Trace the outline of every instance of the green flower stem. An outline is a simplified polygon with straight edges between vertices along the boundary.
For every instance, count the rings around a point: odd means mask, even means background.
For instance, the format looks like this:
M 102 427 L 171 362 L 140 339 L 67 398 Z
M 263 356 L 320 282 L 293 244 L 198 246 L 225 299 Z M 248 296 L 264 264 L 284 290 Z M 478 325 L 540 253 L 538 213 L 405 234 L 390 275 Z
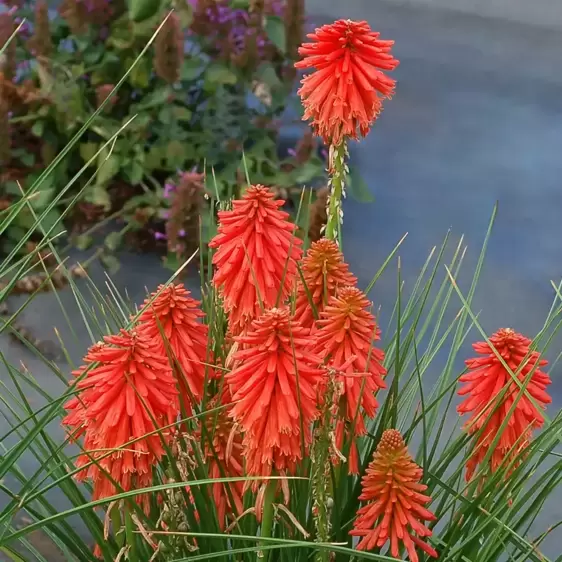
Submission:
M 345 140 L 338 145 L 330 147 L 329 166 L 329 171 L 330 177 L 328 185 L 330 191 L 329 195 L 327 213 L 327 221 L 325 235 L 326 239 L 336 240 L 341 246 L 341 228 L 343 216 L 342 205 L 342 200 L 345 196 L 345 182 L 346 174 L 348 170 L 345 161 L 347 153 L 347 148 Z
M 330 490 L 330 451 L 332 427 L 332 404 L 334 397 L 334 384 L 331 376 L 326 394 L 319 427 L 315 441 L 313 456 L 313 471 L 312 475 L 313 483 L 313 509 L 316 531 L 316 542 L 327 543 L 330 538 L 330 514 L 329 510 Z M 330 553 L 326 550 L 317 551 L 315 562 L 328 562 Z
M 278 481 L 276 480 L 270 480 L 265 490 L 264 497 L 263 513 L 261 527 L 260 536 L 266 538 L 270 538 L 272 533 L 274 514 L 274 502 Z M 263 551 L 258 551 L 257 556 L 258 562 L 267 562 L 270 550 L 265 550 Z M 265 546 L 269 543 L 263 541 L 261 545 Z

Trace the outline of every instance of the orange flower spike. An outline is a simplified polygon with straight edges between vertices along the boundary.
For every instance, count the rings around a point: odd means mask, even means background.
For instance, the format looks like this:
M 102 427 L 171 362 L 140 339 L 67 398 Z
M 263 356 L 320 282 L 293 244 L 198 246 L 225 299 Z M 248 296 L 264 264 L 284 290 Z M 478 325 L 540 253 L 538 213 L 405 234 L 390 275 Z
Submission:
M 211 359 L 209 355 L 208 326 L 199 321 L 205 316 L 200 307 L 200 302 L 190 296 L 190 292 L 181 284 L 162 285 L 148 298 L 144 302 L 142 308 L 147 307 L 139 318 L 140 328 L 148 338 L 155 342 L 165 343 L 162 337 L 164 335 L 174 358 L 181 367 L 181 373 L 177 373 L 178 380 L 183 402 L 186 407 L 192 405 L 193 400 L 199 401 L 202 397 L 205 378 L 208 380 L 214 377 L 214 371 L 207 366 Z
M 346 415 L 348 420 L 354 419 L 359 403 L 369 417 L 375 416 L 378 403 L 375 394 L 386 386 L 383 378 L 387 373 L 382 364 L 384 360 L 384 353 L 381 349 L 374 347 L 373 342 L 380 340 L 380 329 L 377 325 L 374 317 L 368 310 L 371 304 L 362 291 L 355 287 L 344 287 L 329 301 L 318 322 L 320 329 L 317 335 L 316 353 L 330 358 L 330 365 L 339 370 L 345 365 L 345 376 L 341 377 L 344 384 L 342 396 L 347 404 Z
M 469 395 L 456 409 L 461 414 L 471 413 L 464 429 L 470 434 L 475 434 L 482 430 L 467 466 L 466 480 L 470 480 L 477 466 L 485 457 L 520 392 L 520 387 L 498 358 L 489 344 L 485 342 L 477 342 L 472 346 L 479 356 L 466 361 L 469 372 L 459 378 L 460 382 L 465 383 L 457 393 L 462 396 Z M 488 339 L 492 345 L 519 380 L 521 385 L 530 376 L 526 389 L 539 408 L 524 394 L 520 397 L 508 423 L 503 432 L 491 457 L 491 466 L 492 472 L 500 467 L 506 456 L 515 456 L 528 445 L 533 429 L 542 427 L 544 420 L 543 410 L 552 400 L 546 389 L 551 382 L 550 377 L 540 369 L 549 363 L 535 351 L 530 351 L 531 340 L 511 329 L 501 329 Z M 496 399 L 506 389 L 500 404 Z
M 312 244 L 302 262 L 302 270 L 305 283 L 300 279 L 298 283 L 295 312 L 295 317 L 303 326 L 311 328 L 315 327 L 313 311 L 310 301 L 314 304 L 319 315 L 324 309 L 326 303 L 329 298 L 335 296 L 338 288 L 349 286 L 355 286 L 357 279 L 349 271 L 342 254 L 335 241 L 323 238 Z
M 326 144 L 339 145 L 345 137 L 357 139 L 357 128 L 364 137 L 381 111 L 383 99 L 392 97 L 396 82 L 381 71 L 395 69 L 399 63 L 390 52 L 394 42 L 379 40 L 379 33 L 372 31 L 366 21 L 338 20 L 331 24 L 322 26 L 307 36 L 313 42 L 303 44 L 299 49 L 299 53 L 304 59 L 294 65 L 300 69 L 316 69 L 303 78 L 299 91 L 305 111 L 303 120 L 312 119 L 312 125 L 317 135 L 322 137 Z
M 289 214 L 280 210 L 283 201 L 275 200 L 271 191 L 263 186 L 257 185 L 249 187 L 241 200 L 234 201 L 232 211 L 219 211 L 219 224 L 218 233 L 208 245 L 217 249 L 212 261 L 216 269 L 213 280 L 215 286 L 219 288 L 223 298 L 225 310 L 229 313 L 230 328 L 233 335 L 239 335 L 250 322 L 262 313 L 260 301 L 265 310 L 276 305 L 280 294 L 282 304 L 293 288 L 297 272 L 297 263 L 302 257 L 301 240 L 295 237 L 296 226 L 288 221 Z
M 304 440 L 307 445 L 311 442 L 310 425 L 317 416 L 317 387 L 324 372 L 317 367 L 322 361 L 310 352 L 315 340 L 310 335 L 310 331 L 289 318 L 289 310 L 273 308 L 253 322 L 246 334 L 235 339 L 241 345 L 234 357 L 236 368 L 226 376 L 234 403 L 230 414 L 242 427 L 245 433 L 244 440 L 248 475 L 269 476 L 273 468 L 281 472 L 294 470 L 296 461 L 302 459 L 301 442 L 301 425 L 304 430 Z
M 416 546 L 432 557 L 438 557 L 437 552 L 421 539 L 431 536 L 433 532 L 424 525 L 422 521 L 433 521 L 437 518 L 424 506 L 432 500 L 429 496 L 423 494 L 428 486 L 419 483 L 424 472 L 413 460 L 399 431 L 392 429 L 385 431 L 362 480 L 362 492 L 358 499 L 367 503 L 358 510 L 354 526 L 349 535 L 361 537 L 357 550 L 371 550 L 381 547 L 390 540 L 391 556 L 398 558 L 400 543 L 405 547 L 411 562 L 419 562 Z
M 86 452 L 78 458 L 77 466 L 86 467 L 76 476 L 80 479 L 91 478 L 94 484 L 94 500 L 110 496 L 117 492 L 115 485 L 105 476 L 104 469 L 125 491 L 148 486 L 152 481 L 152 468 L 164 454 L 164 448 L 156 428 L 172 424 L 179 414 L 178 393 L 168 360 L 161 350 L 161 346 L 155 346 L 152 340 L 139 331 L 128 332 L 123 330 L 117 335 L 104 337 L 104 344 L 95 346 L 89 350 L 86 360 L 99 363 L 87 372 L 86 376 L 75 384 L 84 411 L 78 415 L 75 402 L 73 398 L 64 406 L 71 412 L 62 422 L 71 427 L 77 423 L 82 423 L 85 430 L 84 448 Z M 138 498 L 144 505 L 148 507 L 147 498 Z M 92 463 L 92 459 L 98 459 L 100 467 Z M 165 436 L 172 432 L 168 429 L 163 432 Z

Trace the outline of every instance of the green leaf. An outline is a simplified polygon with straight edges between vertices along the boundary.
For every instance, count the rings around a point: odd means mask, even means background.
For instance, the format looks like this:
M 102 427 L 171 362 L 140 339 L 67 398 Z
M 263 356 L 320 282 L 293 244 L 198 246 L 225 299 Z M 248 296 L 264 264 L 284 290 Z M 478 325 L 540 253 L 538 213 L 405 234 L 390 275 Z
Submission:
M 166 157 L 169 168 L 181 168 L 186 160 L 186 151 L 183 143 L 179 141 L 175 140 L 168 143 L 166 153 Z
M 144 165 L 147 171 L 149 171 L 161 169 L 164 158 L 166 158 L 166 151 L 165 147 L 154 145 L 148 151 L 145 156 Z
M 55 188 L 52 186 L 42 185 L 36 193 L 31 197 L 30 202 L 32 208 L 36 211 L 43 211 L 51 201 L 55 194 Z M 45 182 L 46 184 L 50 182 Z
M 32 167 L 35 163 L 35 155 L 31 153 L 26 152 L 19 157 L 19 158 L 22 163 L 26 166 L 28 167 Z
M 269 39 L 277 48 L 281 53 L 285 53 L 286 48 L 285 25 L 283 19 L 278 16 L 271 15 L 266 17 L 265 30 Z
M 93 142 L 86 142 L 80 144 L 79 150 L 80 156 L 85 163 L 89 161 L 93 158 L 96 153 L 98 149 L 98 144 Z
M 91 246 L 93 242 L 93 237 L 87 234 L 81 234 L 75 238 L 74 242 L 74 246 L 78 249 L 84 251 L 91 247 Z
M 278 88 L 282 84 L 272 63 L 270 62 L 263 62 L 258 68 L 256 72 L 256 77 L 258 81 L 262 82 L 268 86 L 272 90 Z
M 89 202 L 102 206 L 105 210 L 109 210 L 111 207 L 111 202 L 110 197 L 104 185 L 95 185 L 89 190 L 87 198 Z
M 190 57 L 183 61 L 180 73 L 180 79 L 187 81 L 192 81 L 201 76 L 202 70 L 202 66 L 203 62 L 200 58 L 196 57 Z
M 129 10 L 132 21 L 139 22 L 146 20 L 156 14 L 160 10 L 161 0 L 129 0 Z
M 119 270 L 120 266 L 119 260 L 114 256 L 110 254 L 103 254 L 100 256 L 100 260 L 103 265 L 110 274 L 114 274 Z
M 151 71 L 150 62 L 146 59 L 140 63 L 134 68 L 129 77 L 129 81 L 131 85 L 135 88 L 144 89 L 148 87 L 150 82 Z
M 121 167 L 121 158 L 117 155 L 113 153 L 106 157 L 104 156 L 104 152 L 100 153 L 100 157 L 98 157 L 98 164 L 97 183 L 100 185 L 106 185 L 119 171 Z
M 173 113 L 176 119 L 181 122 L 188 122 L 191 120 L 192 116 L 192 112 L 188 109 L 184 107 L 179 106 L 175 106 L 173 109 Z
M 205 78 L 207 82 L 214 85 L 235 84 L 237 83 L 238 79 L 237 75 L 233 71 L 223 64 L 217 62 L 213 62 L 207 69 L 205 73 Z
M 34 123 L 34 124 L 31 129 L 32 134 L 37 137 L 41 137 L 43 134 L 45 126 L 45 122 L 43 120 L 39 120 Z
M 231 0 L 230 4 L 230 8 L 235 9 L 248 9 L 250 5 L 250 4 L 249 0 Z
M 45 231 L 49 231 L 54 225 L 55 228 L 51 231 L 50 236 L 56 236 L 60 234 L 65 231 L 64 225 L 62 223 L 62 218 L 59 209 L 53 208 L 44 216 L 40 223 L 42 227 Z
M 132 185 L 138 185 L 142 180 L 144 176 L 144 169 L 143 162 L 137 160 L 133 160 L 130 165 L 126 171 L 129 180 Z
M 176 252 L 168 252 L 164 259 L 164 267 L 173 271 L 177 271 L 182 264 L 182 262 L 180 258 Z
M 318 177 L 321 173 L 321 168 L 313 162 L 309 161 L 304 164 L 295 170 L 292 174 L 295 183 L 300 184 L 305 184 Z
M 361 176 L 356 167 L 353 167 L 347 183 L 348 190 L 351 196 L 357 201 L 363 203 L 370 203 L 374 202 L 374 197 L 362 176 Z
M 120 246 L 122 242 L 122 234 L 119 232 L 113 232 L 109 234 L 105 237 L 104 245 L 111 251 L 115 252 Z

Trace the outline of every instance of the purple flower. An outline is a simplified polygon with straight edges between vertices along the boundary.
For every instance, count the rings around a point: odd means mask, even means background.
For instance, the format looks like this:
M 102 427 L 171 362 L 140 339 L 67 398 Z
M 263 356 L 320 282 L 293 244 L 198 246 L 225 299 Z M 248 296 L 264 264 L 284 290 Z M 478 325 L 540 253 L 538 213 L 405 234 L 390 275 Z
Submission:
M 163 194 L 165 198 L 169 198 L 175 190 L 175 185 L 174 185 L 170 183 L 166 183 L 164 187 L 164 191 Z
M 166 240 L 167 238 L 168 237 L 164 234 L 160 232 L 155 232 L 154 234 L 154 238 L 157 240 Z

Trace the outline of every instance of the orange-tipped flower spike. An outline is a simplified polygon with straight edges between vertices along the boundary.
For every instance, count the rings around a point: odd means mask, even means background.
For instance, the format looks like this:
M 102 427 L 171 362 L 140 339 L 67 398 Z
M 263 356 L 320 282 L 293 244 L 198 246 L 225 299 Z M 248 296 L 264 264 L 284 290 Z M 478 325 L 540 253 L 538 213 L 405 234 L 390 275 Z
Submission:
M 382 364 L 384 360 L 384 351 L 373 346 L 374 342 L 380 339 L 380 329 L 377 325 L 374 317 L 368 310 L 371 304 L 362 291 L 355 287 L 344 287 L 331 299 L 325 308 L 318 323 L 320 330 L 315 333 L 317 340 L 315 353 L 329 360 L 328 365 L 342 373 L 337 375 L 343 388 L 340 393 L 340 416 L 349 424 L 355 423 L 349 466 L 352 473 L 358 473 L 358 466 L 353 444 L 354 437 L 365 434 L 364 414 L 371 418 L 375 415 L 378 405 L 376 393 L 386 386 L 383 378 L 387 372 Z
M 179 414 L 178 393 L 167 356 L 163 352 L 163 348 L 141 332 L 122 330 L 119 335 L 105 336 L 103 345 L 98 345 L 88 351 L 86 361 L 98 364 L 86 372 L 85 377 L 74 384 L 78 392 L 78 403 L 73 399 L 65 406 L 70 413 L 62 422 L 72 428 L 81 423 L 85 432 L 84 445 L 85 453 L 78 458 L 76 466 L 85 468 L 76 475 L 78 479 L 91 478 L 94 486 L 93 500 L 113 496 L 118 491 L 112 481 L 107 477 L 106 472 L 126 491 L 149 486 L 152 482 L 152 468 L 164 454 L 163 438 L 170 438 L 171 429 L 165 429 L 159 434 L 157 429 L 173 424 Z M 148 509 L 148 498 L 136 498 Z M 93 464 L 91 459 L 97 459 L 98 464 Z
M 312 73 L 304 77 L 299 91 L 305 111 L 303 119 L 311 119 L 314 132 L 328 144 L 339 145 L 345 137 L 357 138 L 357 128 L 362 136 L 366 135 L 382 108 L 382 99 L 392 97 L 396 82 L 384 74 L 382 70 L 393 70 L 399 63 L 390 52 L 394 42 L 379 40 L 379 33 L 372 31 L 366 21 L 339 20 L 331 24 L 322 26 L 307 37 L 313 41 L 300 46 L 299 53 L 304 59 L 294 65 L 301 69 L 315 69 Z
M 208 338 L 208 327 L 199 321 L 204 315 L 200 308 L 200 302 L 190 296 L 190 292 L 181 284 L 162 285 L 144 301 L 142 308 L 146 307 L 139 319 L 139 329 L 154 342 L 169 345 L 174 366 L 180 365 L 181 370 L 174 368 L 178 381 L 183 405 L 190 415 L 193 401 L 199 401 L 203 395 L 204 382 L 214 377 L 214 371 L 208 366 L 211 361 Z
M 245 433 L 244 440 L 247 474 L 253 476 L 269 476 L 274 469 L 281 473 L 293 472 L 297 461 L 302 459 L 301 428 L 304 432 L 303 439 L 307 446 L 311 441 L 311 423 L 317 416 L 317 386 L 324 371 L 317 367 L 322 361 L 309 351 L 314 343 L 309 330 L 291 320 L 287 309 L 273 308 L 253 322 L 245 335 L 235 338 L 240 345 L 234 359 L 237 367 L 225 377 L 235 402 L 229 414 L 241 425 Z
M 300 278 L 298 283 L 295 312 L 295 317 L 302 325 L 311 329 L 315 327 L 315 323 L 311 301 L 319 315 L 323 312 L 325 305 L 331 297 L 335 296 L 338 288 L 349 286 L 355 286 L 357 279 L 349 271 L 339 247 L 335 241 L 323 238 L 312 244 L 302 262 L 301 266 L 305 284 Z
M 471 413 L 470 417 L 465 425 L 465 429 L 471 436 L 482 431 L 477 439 L 471 456 L 467 464 L 466 479 L 471 480 L 477 467 L 484 459 L 498 434 L 505 419 L 509 416 L 509 422 L 503 430 L 490 458 L 489 467 L 492 471 L 496 470 L 506 461 L 511 462 L 528 446 L 532 431 L 542 426 L 544 422 L 543 411 L 551 399 L 545 388 L 551 383 L 550 377 L 540 369 L 549 363 L 541 358 L 538 352 L 530 350 L 531 340 L 511 329 L 501 329 L 489 338 L 490 344 L 481 341 L 472 345 L 479 356 L 466 361 L 469 372 L 459 378 L 460 382 L 465 383 L 458 392 L 462 396 L 469 396 L 456 408 L 460 414 Z M 520 397 L 512 414 L 510 411 L 521 392 L 521 388 L 527 379 L 526 392 Z M 519 382 L 519 385 L 494 352 L 492 345 Z M 511 471 L 519 464 L 521 458 L 512 465 Z M 529 395 L 535 400 L 530 400 Z
M 295 237 L 296 226 L 288 221 L 289 214 L 279 209 L 284 201 L 274 200 L 274 196 L 270 190 L 260 185 L 249 187 L 241 200 L 234 201 L 232 211 L 219 211 L 219 224 L 218 233 L 208 245 L 217 249 L 212 261 L 216 269 L 213 281 L 223 297 L 225 310 L 229 313 L 229 325 L 232 335 L 240 335 L 253 319 L 259 316 L 263 311 L 283 303 L 294 286 L 298 262 L 302 256 L 301 240 Z
M 415 549 L 416 546 L 432 557 L 437 557 L 437 552 L 422 539 L 432 535 L 432 531 L 424 525 L 423 521 L 432 521 L 437 518 L 424 506 L 432 500 L 429 496 L 423 494 L 428 486 L 419 483 L 424 472 L 413 460 L 399 431 L 392 429 L 385 431 L 362 480 L 362 492 L 358 499 L 367 503 L 358 510 L 354 526 L 349 535 L 361 537 L 357 550 L 371 550 L 381 547 L 390 540 L 391 556 L 398 558 L 401 542 L 405 547 L 411 562 L 420 562 Z

